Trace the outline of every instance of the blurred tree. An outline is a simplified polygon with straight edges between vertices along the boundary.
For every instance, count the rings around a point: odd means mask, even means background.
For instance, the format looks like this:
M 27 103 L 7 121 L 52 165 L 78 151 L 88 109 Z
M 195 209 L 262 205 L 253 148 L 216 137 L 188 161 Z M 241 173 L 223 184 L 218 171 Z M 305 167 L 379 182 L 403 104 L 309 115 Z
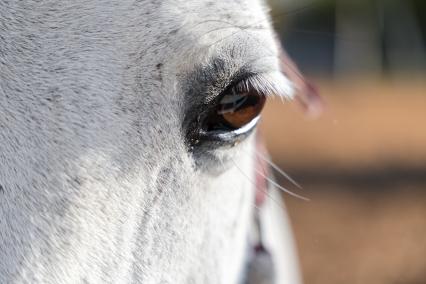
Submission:
M 398 74 L 402 71 L 426 71 L 425 35 L 426 27 L 426 1 L 422 0 L 281 0 L 270 0 L 272 7 L 272 14 L 275 25 L 289 54 L 300 64 L 302 70 L 306 72 L 324 75 L 370 74 Z

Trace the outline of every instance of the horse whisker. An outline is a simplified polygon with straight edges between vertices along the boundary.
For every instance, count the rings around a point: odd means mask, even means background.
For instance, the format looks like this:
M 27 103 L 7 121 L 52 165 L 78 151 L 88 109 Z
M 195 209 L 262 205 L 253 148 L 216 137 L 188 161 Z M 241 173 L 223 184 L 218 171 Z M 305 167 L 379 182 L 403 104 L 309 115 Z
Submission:
M 276 187 L 282 191 L 294 197 L 301 199 L 305 201 L 310 201 L 310 199 L 303 196 L 297 194 L 285 188 L 277 183 L 271 178 L 264 174 L 263 172 L 256 169 L 255 171 L 267 180 L 268 182 Z
M 267 157 L 256 150 L 256 154 L 266 162 L 274 169 L 299 189 L 303 189 L 303 187 L 292 178 L 291 177 L 290 175 L 285 172 L 278 166 L 274 163 Z
M 231 159 L 232 162 L 236 168 L 243 176 L 247 178 L 254 187 L 256 187 L 256 183 L 239 167 L 233 159 Z M 262 193 L 266 195 L 269 199 L 282 209 L 285 210 L 281 204 L 271 196 L 267 190 L 260 189 Z M 254 203 L 255 208 L 259 209 L 262 208 L 258 206 Z

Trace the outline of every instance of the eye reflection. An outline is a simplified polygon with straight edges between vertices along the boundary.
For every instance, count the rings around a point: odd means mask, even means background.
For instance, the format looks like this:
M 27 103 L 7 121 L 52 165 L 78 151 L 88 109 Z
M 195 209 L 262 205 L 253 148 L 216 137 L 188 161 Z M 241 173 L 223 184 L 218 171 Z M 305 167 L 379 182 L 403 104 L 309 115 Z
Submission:
M 232 89 L 230 94 L 226 94 L 221 98 L 216 107 L 207 118 L 205 127 L 207 131 L 213 131 L 217 130 L 228 131 L 236 130 L 243 127 L 251 122 L 260 115 L 266 100 L 265 96 L 255 91 L 251 91 L 239 93 Z

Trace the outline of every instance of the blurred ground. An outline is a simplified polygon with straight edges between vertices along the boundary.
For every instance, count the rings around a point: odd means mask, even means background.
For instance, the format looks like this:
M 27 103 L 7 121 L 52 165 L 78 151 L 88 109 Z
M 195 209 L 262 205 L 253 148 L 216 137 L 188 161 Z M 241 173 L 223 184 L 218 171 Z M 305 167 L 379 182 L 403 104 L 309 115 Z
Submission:
M 288 198 L 286 199 L 294 229 L 305 283 L 310 284 L 326 283 L 331 284 L 363 284 L 367 283 L 376 284 L 417 284 L 426 283 L 426 193 L 423 185 L 397 185 L 393 187 L 391 192 L 371 192 L 366 194 L 364 187 L 363 192 L 357 192 L 357 188 L 346 184 L 333 185 L 329 184 L 314 185 L 309 184 L 304 186 L 314 189 L 309 191 L 312 202 L 303 202 Z
M 412 79 L 399 81 L 362 80 L 333 82 L 327 81 L 317 81 L 327 104 L 326 114 L 316 122 L 305 118 L 295 103 L 282 104 L 277 98 L 267 105 L 262 124 L 262 129 L 273 159 L 305 188 L 299 192 L 310 198 L 310 203 L 285 196 L 298 245 L 301 265 L 306 284 L 362 283 L 385 284 L 426 284 L 426 81 Z M 292 187 L 284 180 L 280 181 L 287 187 Z
M 426 77 L 422 80 L 398 81 L 344 81 L 333 83 L 325 81 L 315 81 L 326 104 L 326 110 L 323 116 L 317 121 L 309 121 L 294 103 L 282 104 L 279 99 L 272 99 L 266 107 L 262 126 L 267 138 L 268 147 L 276 159 L 283 163 L 286 168 L 304 169 L 319 168 L 323 170 L 362 169 L 382 168 L 387 166 L 408 167 L 426 167 L 426 81 Z

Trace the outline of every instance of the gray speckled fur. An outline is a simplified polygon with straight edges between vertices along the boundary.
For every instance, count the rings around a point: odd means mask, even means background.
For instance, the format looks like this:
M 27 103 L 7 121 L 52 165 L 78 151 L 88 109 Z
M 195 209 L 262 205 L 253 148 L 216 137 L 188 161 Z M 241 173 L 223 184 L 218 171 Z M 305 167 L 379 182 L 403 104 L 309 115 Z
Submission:
M 187 149 L 182 125 L 188 103 L 213 95 L 242 67 L 255 72 L 273 72 L 278 70 L 277 52 L 264 9 L 257 0 L 210 1 L 190 0 L 134 0 L 12 1 L 0 1 L 0 283 L 237 283 L 242 267 L 253 202 L 252 184 L 241 171 L 252 174 L 252 159 L 246 154 L 252 147 L 253 137 L 232 148 L 212 150 L 218 161 L 233 158 L 240 168 L 218 164 L 200 169 L 196 164 L 211 163 L 208 157 L 199 157 L 197 163 Z M 195 69 L 208 65 L 215 58 L 221 59 L 227 72 L 221 73 L 214 86 L 196 86 Z M 205 90 L 205 93 L 188 92 L 194 89 Z

